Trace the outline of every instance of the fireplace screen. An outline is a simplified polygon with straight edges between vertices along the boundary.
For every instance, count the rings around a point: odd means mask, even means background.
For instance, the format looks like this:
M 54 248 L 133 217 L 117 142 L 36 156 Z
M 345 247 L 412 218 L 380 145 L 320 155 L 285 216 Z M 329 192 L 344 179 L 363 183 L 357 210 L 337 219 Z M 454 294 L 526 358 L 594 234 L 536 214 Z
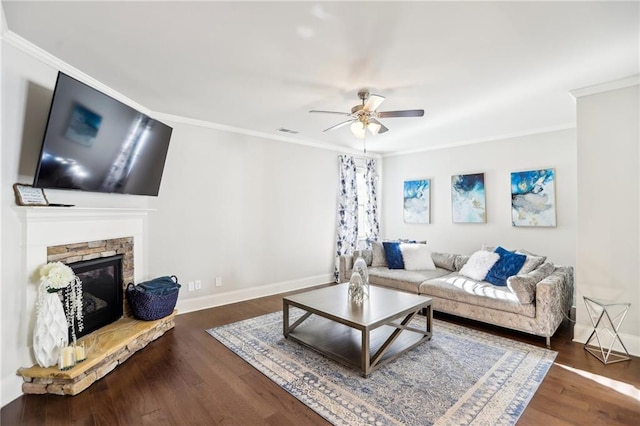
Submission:
M 109 257 L 71 263 L 69 265 L 82 282 L 83 298 L 83 309 L 84 327 L 83 331 L 79 331 L 76 324 L 76 336 L 80 337 L 116 321 L 122 317 L 123 309 L 122 254 Z M 69 338 L 71 339 L 71 332 Z

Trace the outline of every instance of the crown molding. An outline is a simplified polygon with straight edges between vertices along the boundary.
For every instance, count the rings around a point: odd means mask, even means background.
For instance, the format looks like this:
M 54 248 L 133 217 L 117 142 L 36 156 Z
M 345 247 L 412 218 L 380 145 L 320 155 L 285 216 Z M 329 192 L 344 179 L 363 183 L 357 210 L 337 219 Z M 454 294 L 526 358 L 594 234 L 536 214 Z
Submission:
M 142 112 L 156 119 L 170 121 L 176 123 L 202 127 L 233 133 L 296 144 L 321 149 L 356 155 L 360 155 L 363 151 L 336 145 L 328 144 L 323 142 L 308 140 L 302 140 L 295 138 L 277 135 L 201 120 L 153 111 L 149 109 L 116 91 L 85 73 L 7 29 L 0 34 L 0 39 L 13 47 L 55 69 L 63 72 Z M 380 154 L 369 153 L 369 157 L 381 158 Z
M 104 93 L 130 106 L 147 115 L 151 115 L 151 111 L 147 108 L 120 93 L 64 61 L 9 30 L 1 35 L 1 39 L 11 46 L 36 59 L 56 70 L 61 71 L 70 76 L 99 90 Z
M 169 121 L 175 123 L 201 127 L 249 136 L 301 145 L 321 149 L 357 155 L 361 155 L 363 151 L 330 144 L 324 142 L 309 140 L 302 140 L 292 137 L 283 136 L 241 128 L 233 126 L 220 124 L 203 120 L 157 112 L 152 116 L 159 120 Z M 377 158 L 382 157 L 377 154 L 370 153 L 369 156 Z
M 483 143 L 528 136 L 539 134 L 549 133 L 566 130 L 576 129 L 576 123 L 572 122 L 550 127 L 525 131 L 502 135 L 491 136 L 477 139 L 460 141 L 414 150 L 410 150 L 386 154 L 382 155 L 382 158 L 414 154 L 423 152 L 454 148 L 464 146 Z
M 576 99 L 582 97 L 614 90 L 640 85 L 640 75 L 635 75 L 624 78 L 583 88 L 576 89 L 569 92 Z

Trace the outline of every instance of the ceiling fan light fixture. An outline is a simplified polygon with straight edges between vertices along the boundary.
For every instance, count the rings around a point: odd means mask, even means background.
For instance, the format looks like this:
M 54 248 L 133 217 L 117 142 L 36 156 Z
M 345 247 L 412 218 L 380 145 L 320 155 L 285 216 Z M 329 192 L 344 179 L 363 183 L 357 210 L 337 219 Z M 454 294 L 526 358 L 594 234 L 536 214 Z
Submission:
M 352 134 L 358 138 L 363 139 L 365 136 L 365 129 L 364 125 L 361 121 L 357 120 L 350 125 L 351 132 L 354 133 Z
M 367 125 L 367 127 L 369 130 L 373 135 L 377 135 L 381 128 L 381 124 L 373 122 L 368 122 Z

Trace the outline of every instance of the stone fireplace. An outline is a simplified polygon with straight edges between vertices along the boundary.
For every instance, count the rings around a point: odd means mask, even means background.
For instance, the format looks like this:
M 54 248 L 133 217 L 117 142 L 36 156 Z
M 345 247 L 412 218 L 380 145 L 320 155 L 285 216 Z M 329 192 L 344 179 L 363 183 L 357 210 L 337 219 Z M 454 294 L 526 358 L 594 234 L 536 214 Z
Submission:
M 91 323 L 101 323 L 105 325 L 118 319 L 122 316 L 129 317 L 133 316 L 128 306 L 125 295 L 127 284 L 134 282 L 133 248 L 134 244 L 133 237 L 124 237 L 105 240 L 92 241 L 52 246 L 47 247 L 47 262 L 59 261 L 70 266 L 83 282 L 83 293 L 85 293 L 85 320 L 86 334 L 99 328 Z M 107 315 L 113 321 L 94 319 L 100 311 L 106 309 L 105 303 L 118 303 L 120 307 L 112 307 L 120 314 Z M 113 290 L 98 288 L 110 285 L 105 282 L 98 281 L 108 281 L 112 277 L 111 284 L 117 282 L 119 286 L 117 293 L 111 294 Z M 95 309 L 98 305 L 103 309 Z
M 31 347 L 37 292 L 37 279 L 33 274 L 43 263 L 59 261 L 70 265 L 83 281 L 91 278 L 92 273 L 83 276 L 83 268 L 101 260 L 115 260 L 119 267 L 106 266 L 109 274 L 121 274 L 118 280 L 120 291 L 115 303 L 120 304 L 121 310 L 114 322 L 100 326 L 80 339 L 87 349 L 87 359 L 69 370 L 61 371 L 56 367 L 42 368 L 36 365 L 19 369 L 18 373 L 24 380 L 22 388 L 24 393 L 71 395 L 79 393 L 110 372 L 136 352 L 174 327 L 175 313 L 156 321 L 139 321 L 134 318 L 126 301 L 125 293 L 128 282 L 139 283 L 147 276 L 144 260 L 144 233 L 148 209 L 67 208 L 45 207 L 25 207 L 20 210 L 23 215 L 23 235 L 27 272 L 33 284 L 27 291 L 27 305 L 33 309 L 27 311 L 24 324 L 28 324 L 25 345 Z M 95 294 L 89 295 L 88 309 L 95 309 L 110 297 L 93 290 Z M 32 365 L 36 362 L 31 353 L 22 365 Z

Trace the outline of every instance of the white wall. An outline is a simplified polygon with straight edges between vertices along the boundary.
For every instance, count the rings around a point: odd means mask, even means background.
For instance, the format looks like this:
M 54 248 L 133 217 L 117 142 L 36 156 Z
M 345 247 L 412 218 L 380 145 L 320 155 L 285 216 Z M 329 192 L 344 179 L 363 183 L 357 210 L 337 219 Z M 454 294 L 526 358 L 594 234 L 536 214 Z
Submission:
M 427 241 L 434 251 L 439 251 L 471 254 L 483 245 L 501 245 L 509 249 L 524 249 L 547 256 L 554 263 L 575 266 L 576 226 L 576 131 L 571 129 L 457 147 L 396 156 L 385 157 L 382 190 L 384 197 L 381 210 L 382 224 L 382 235 L 386 238 L 410 238 Z M 534 169 L 554 168 L 556 172 L 556 197 L 557 227 L 512 227 L 511 219 L 510 172 Z M 456 174 L 485 173 L 486 211 L 487 222 L 483 224 L 452 224 L 451 205 L 451 176 Z M 403 181 L 422 178 L 431 179 L 431 224 L 406 224 L 403 220 Z
M 631 353 L 640 356 L 640 171 L 640 85 L 636 84 L 632 86 L 578 97 L 577 107 L 578 131 L 578 216 L 577 281 L 577 320 L 575 339 L 583 343 L 589 336 L 591 325 L 583 300 L 583 296 L 597 297 L 616 302 L 631 303 L 631 308 L 620 330 L 624 344 Z
M 46 190 L 49 202 L 74 204 L 80 207 L 158 209 L 150 212 L 143 238 L 144 278 L 175 273 L 184 283 L 197 279 L 202 281 L 202 289 L 192 293 L 183 288 L 178 307 L 182 312 L 328 282 L 332 277 L 335 225 L 338 152 L 192 125 L 166 122 L 175 127 L 159 198 L 125 195 Z M 0 176 L 0 227 L 2 231 L 0 285 L 1 342 L 0 401 L 3 406 L 21 395 L 21 379 L 15 375 L 18 368 L 31 365 L 29 320 L 34 310 L 33 295 L 35 290 L 25 253 L 29 250 L 24 223 L 25 208 L 15 206 L 12 184 L 32 182 L 58 70 L 63 71 L 153 116 L 143 108 L 55 58 L 26 43 L 2 36 Z M 214 287 L 215 277 L 222 277 L 223 287 Z
M 29 276 L 35 271 L 29 271 L 25 254 L 28 248 L 25 240 L 26 230 L 23 226 L 24 211 L 16 207 L 12 185 L 17 182 L 31 184 L 38 156 L 58 69 L 37 58 L 18 49 L 3 39 L 1 46 L 2 57 L 1 72 L 1 124 L 0 158 L 1 162 L 0 187 L 0 208 L 2 268 L 0 272 L 0 292 L 2 356 L 0 371 L 0 399 L 3 406 L 21 394 L 21 379 L 16 376 L 16 371 L 30 360 L 28 337 L 31 331 L 23 320 L 30 317 L 34 309 L 32 295 L 36 285 Z M 71 191 L 49 191 L 45 192 L 50 202 L 89 206 L 147 208 L 147 197 L 83 193 Z
M 296 288 L 332 281 L 335 223 L 335 212 L 338 169 L 337 152 L 201 127 L 169 122 L 174 129 L 161 190 L 158 198 L 150 200 L 150 207 L 158 209 L 150 215 L 150 239 L 149 254 L 151 275 L 176 274 L 184 286 L 179 297 L 178 308 L 182 312 Z M 202 280 L 202 290 L 187 292 L 187 282 Z M 215 287 L 215 277 L 222 278 L 222 286 Z

